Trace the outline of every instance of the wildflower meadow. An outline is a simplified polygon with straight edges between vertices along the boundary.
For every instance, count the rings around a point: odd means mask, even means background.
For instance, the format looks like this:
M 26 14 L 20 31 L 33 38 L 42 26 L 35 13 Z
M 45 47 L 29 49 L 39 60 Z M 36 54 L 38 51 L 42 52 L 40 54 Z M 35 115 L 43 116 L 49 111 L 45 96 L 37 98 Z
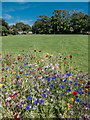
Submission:
M 19 120 L 23 120 L 27 118 L 41 118 L 39 119 L 48 118 L 75 118 L 90 119 L 89 112 L 90 105 L 88 101 L 89 101 L 90 90 L 89 92 L 90 84 L 89 75 L 86 71 L 86 74 L 83 70 L 75 69 L 74 68 L 73 55 L 71 54 L 64 54 L 58 53 L 57 55 L 55 54 L 45 53 L 44 54 L 42 50 L 33 49 L 32 51 L 28 50 L 28 51 L 23 50 L 18 54 L 15 52 L 8 52 L 3 54 L 0 54 L 0 56 L 2 63 L 2 67 L 0 71 L 0 73 L 2 76 L 0 83 L 1 96 L 2 104 L 2 109 L 1 111 L 2 115 L 2 119 L 6 118 L 10 118 Z

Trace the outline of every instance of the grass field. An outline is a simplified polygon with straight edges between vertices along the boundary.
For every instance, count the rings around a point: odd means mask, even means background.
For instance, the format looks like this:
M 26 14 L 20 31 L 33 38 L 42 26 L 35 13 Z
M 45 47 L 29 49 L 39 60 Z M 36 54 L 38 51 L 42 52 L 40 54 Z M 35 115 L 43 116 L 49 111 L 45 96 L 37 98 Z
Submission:
M 2 37 L 2 52 L 4 53 L 5 51 L 12 52 L 10 51 L 17 52 L 18 52 L 22 50 L 31 50 L 29 49 L 33 50 L 36 49 L 37 51 L 41 50 L 43 54 L 47 52 L 52 54 L 56 54 L 60 53 L 63 54 L 72 55 L 73 57 L 73 62 L 75 62 L 75 66 L 79 67 L 80 69 L 86 71 L 84 72 L 88 71 L 88 35 L 22 35 L 18 36 L 10 36 Z

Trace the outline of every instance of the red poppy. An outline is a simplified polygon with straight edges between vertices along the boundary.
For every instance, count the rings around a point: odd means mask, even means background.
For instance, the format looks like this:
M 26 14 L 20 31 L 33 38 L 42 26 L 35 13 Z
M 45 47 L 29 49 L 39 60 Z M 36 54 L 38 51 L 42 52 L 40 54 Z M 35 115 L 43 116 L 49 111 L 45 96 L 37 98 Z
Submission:
M 2 79 L 4 79 L 3 76 Z
M 18 61 L 20 58 L 17 58 Z
M 36 50 L 33 51 L 36 52 Z
M 48 58 L 48 56 L 45 56 L 45 58 Z
M 85 91 L 86 92 L 88 92 L 87 88 Z
M 11 61 L 12 61 L 12 59 L 8 60 Z
M 64 63 L 66 63 L 65 61 Z
M 38 51 L 41 52 L 41 51 L 42 50 Z
M 9 57 L 7 54 L 6 57 Z
M 24 72 L 22 71 L 18 74 L 22 74 Z
M 81 78 L 80 81 L 83 81 Z
M 74 95 L 76 96 L 77 95 L 77 91 L 74 91 L 73 94 Z
M 1 56 L 1 52 L 0 54 Z
M 41 68 L 37 68 L 37 71 L 41 70 L 39 69 Z
M 12 70 L 14 67 L 15 66 L 12 66 Z
M 8 63 L 5 64 L 8 65 Z
M 4 71 L 6 69 L 2 68 L 1 70 Z
M 20 115 L 18 119 L 17 117 L 18 115 L 17 114 L 13 116 L 15 117 L 13 118 L 17 118 L 15 119 L 20 120 Z
M 68 56 L 71 58 L 72 58 L 72 55 Z
M 87 84 L 85 82 L 82 84 Z
M 4 65 L 5 64 L 2 64 L 2 68 Z
M 11 95 L 10 97 L 13 98 L 15 96 Z

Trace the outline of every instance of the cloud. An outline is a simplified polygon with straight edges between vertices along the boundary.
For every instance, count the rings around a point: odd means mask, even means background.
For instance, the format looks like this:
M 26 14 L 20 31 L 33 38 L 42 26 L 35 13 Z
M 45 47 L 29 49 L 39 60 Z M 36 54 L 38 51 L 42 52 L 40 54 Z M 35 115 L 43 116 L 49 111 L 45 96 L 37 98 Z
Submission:
M 25 23 L 23 24 L 27 24 L 31 25 L 31 22 L 34 20 L 21 20 L 19 21 Z
M 9 25 L 15 25 L 17 23 L 9 23 Z
M 12 19 L 12 16 L 8 14 L 4 14 L 4 17 L 2 18 L 7 19 Z

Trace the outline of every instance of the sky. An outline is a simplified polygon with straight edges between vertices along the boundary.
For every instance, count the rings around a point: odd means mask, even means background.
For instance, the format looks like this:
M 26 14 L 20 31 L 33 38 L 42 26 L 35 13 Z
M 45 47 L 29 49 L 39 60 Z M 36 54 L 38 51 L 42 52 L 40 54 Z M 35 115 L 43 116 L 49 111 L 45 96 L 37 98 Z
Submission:
M 61 9 L 72 10 L 72 9 L 84 12 L 86 14 L 88 14 L 88 2 L 2 2 L 2 16 L 5 20 L 5 21 L 9 23 L 9 25 L 15 24 L 17 22 L 23 22 L 25 24 L 29 24 L 31 27 L 35 21 L 36 21 L 38 16 L 41 15 L 48 15 L 50 18 L 53 14 L 53 11 L 56 10 Z M 25 0 L 20 0 L 23 1 L 27 1 Z M 5 1 L 9 1 L 11 0 L 7 0 Z

